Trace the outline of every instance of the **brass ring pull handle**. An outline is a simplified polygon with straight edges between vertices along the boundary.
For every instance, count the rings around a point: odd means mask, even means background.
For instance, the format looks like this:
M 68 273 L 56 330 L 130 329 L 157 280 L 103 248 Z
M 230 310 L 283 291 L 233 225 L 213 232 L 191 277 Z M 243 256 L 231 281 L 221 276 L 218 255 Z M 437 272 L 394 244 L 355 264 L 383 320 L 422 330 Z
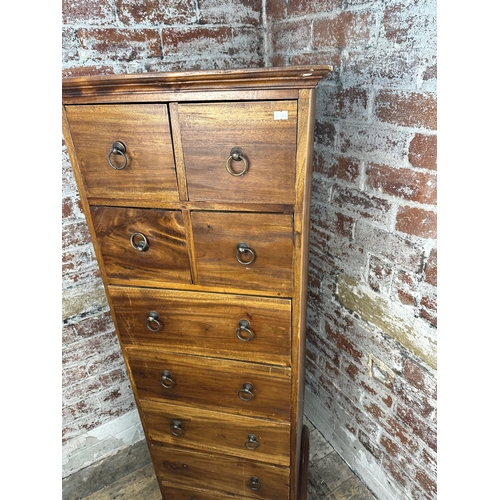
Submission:
M 248 168 L 248 161 L 245 157 L 241 148 L 237 147 L 233 147 L 230 152 L 230 156 L 226 159 L 226 169 L 230 175 L 235 176 L 241 176 L 247 172 Z M 243 170 L 238 173 L 233 170 L 231 166 L 231 161 L 242 161 L 243 159 L 244 166 Z
M 130 239 L 130 243 L 132 247 L 136 250 L 140 252 L 144 252 L 148 250 L 149 248 L 149 244 L 147 239 L 145 235 L 139 232 L 136 232 L 131 235 Z
M 249 329 L 250 323 L 246 320 L 243 319 L 239 321 L 239 326 L 236 330 L 236 335 L 238 339 L 244 342 L 247 342 L 253 339 L 253 332 Z M 243 333 L 243 332 L 247 332 L 248 333 Z
M 250 248 L 248 244 L 243 242 L 237 243 L 236 259 L 240 264 L 244 265 L 248 265 L 252 263 L 255 259 L 255 255 L 254 251 Z M 239 257 L 243 254 L 250 254 L 250 259 L 249 259 L 245 261 Z
M 162 376 L 160 380 L 162 386 L 167 389 L 173 388 L 176 384 L 174 380 L 173 380 L 170 372 L 166 370 L 162 371 Z
M 155 312 L 156 311 L 152 311 L 148 313 L 148 317 L 146 320 L 146 325 L 149 330 L 153 332 L 158 332 L 161 328 L 161 324 L 159 321 L 159 313 Z
M 259 447 L 260 443 L 257 440 L 256 436 L 252 434 L 250 434 L 248 435 L 248 439 L 245 443 L 245 447 L 250 450 L 254 450 Z
M 124 169 L 127 165 L 128 161 L 126 154 L 126 147 L 124 143 L 120 141 L 115 141 L 112 146 L 111 150 L 109 151 L 107 159 L 108 159 L 108 163 L 112 168 L 116 170 L 120 170 Z M 123 166 L 116 166 L 111 160 L 111 155 L 118 155 L 122 156 L 123 160 Z
M 238 390 L 238 395 L 241 400 L 245 402 L 249 402 L 250 401 L 254 398 L 254 394 L 250 391 L 254 388 L 253 387 L 251 383 L 244 383 L 243 385 L 243 389 Z
M 170 430 L 171 430 L 171 434 L 177 437 L 179 437 L 183 435 L 184 434 L 184 430 L 182 428 L 182 422 L 179 420 L 173 420 Z
M 256 491 L 260 489 L 261 487 L 261 485 L 258 478 L 256 476 L 252 476 L 250 479 L 250 482 L 248 483 L 248 487 L 252 490 Z

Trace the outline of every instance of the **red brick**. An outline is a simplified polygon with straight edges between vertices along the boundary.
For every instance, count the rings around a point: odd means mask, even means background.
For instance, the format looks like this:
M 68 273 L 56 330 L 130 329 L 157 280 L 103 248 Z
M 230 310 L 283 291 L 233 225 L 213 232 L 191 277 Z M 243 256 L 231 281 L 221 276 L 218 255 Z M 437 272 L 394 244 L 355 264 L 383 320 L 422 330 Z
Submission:
M 387 200 L 356 190 L 358 189 L 343 188 L 339 187 L 334 193 L 332 199 L 332 204 L 343 208 L 365 219 L 372 221 L 376 221 L 383 224 L 388 222 L 391 203 Z
M 321 12 L 330 12 L 334 7 L 338 7 L 341 3 L 341 0 L 288 0 L 288 15 L 290 16 L 310 14 L 315 14 Z M 274 3 L 274 0 L 271 0 L 271 3 Z
M 145 59 L 155 57 L 162 57 L 159 31 L 152 29 L 126 29 L 104 28 L 102 29 L 79 29 L 79 35 L 83 48 L 89 51 L 89 58 L 95 60 L 105 60 L 132 61 L 138 59 Z
M 412 411 L 420 416 L 424 419 L 428 418 L 435 409 L 435 401 L 431 402 L 430 398 L 402 379 L 398 378 L 394 386 L 394 393 L 398 400 L 398 404 L 401 402 Z
M 330 47 L 349 47 L 358 44 L 368 42 L 370 37 L 370 27 L 375 23 L 372 15 L 364 12 L 362 13 L 348 11 L 344 11 L 336 17 L 332 19 L 322 19 L 314 22 L 313 29 L 313 45 L 315 48 Z
M 435 239 L 437 236 L 437 214 L 433 212 L 419 208 L 403 206 L 399 208 L 396 218 L 396 230 L 408 234 L 417 236 L 423 238 L 431 238 Z
M 392 265 L 382 260 L 376 256 L 371 255 L 369 259 L 368 281 L 372 289 L 376 291 L 380 291 L 382 289 L 387 289 L 390 285 L 392 277 Z
M 425 267 L 424 274 L 424 278 L 426 282 L 434 286 L 437 286 L 437 249 L 433 249 L 430 254 Z
M 327 336 L 337 347 L 341 351 L 349 354 L 355 360 L 359 362 L 363 356 L 362 352 L 357 349 L 349 340 L 346 336 L 343 335 L 335 329 L 331 327 L 329 322 L 325 322 L 325 329 Z
M 62 15 L 64 24 L 81 24 L 85 23 L 98 24 L 110 23 L 114 22 L 114 9 L 111 2 L 104 2 L 101 0 L 63 0 L 62 5 Z
M 266 2 L 266 15 L 268 20 L 275 20 L 284 18 L 286 15 L 286 0 L 274 0 Z
M 341 62 L 341 49 L 330 49 L 325 51 L 316 50 L 312 52 L 307 51 L 300 54 L 290 56 L 290 65 L 321 65 L 325 64 L 333 66 L 332 72 L 325 79 L 332 79 L 340 72 Z
M 157 25 L 188 24 L 196 21 L 196 17 L 192 2 L 187 2 L 184 0 L 177 0 L 166 2 L 162 0 L 142 0 L 138 2 L 135 0 L 117 0 L 116 5 L 119 19 L 125 26 L 131 26 L 136 24 L 151 25 Z
M 270 39 L 273 46 L 271 52 L 291 52 L 307 50 L 310 46 L 311 34 L 311 28 L 309 20 L 289 20 L 287 21 L 273 23 L 271 27 Z
M 414 453 L 419 449 L 419 444 L 411 432 L 409 432 L 397 421 L 391 416 L 387 418 L 387 422 L 383 424 L 385 431 L 395 439 L 410 453 Z
M 428 290 L 427 293 L 423 293 L 420 303 L 420 316 L 428 321 L 435 327 L 437 327 L 437 300 L 436 293 L 431 293 Z
M 437 187 L 436 176 L 421 172 L 403 168 L 398 169 L 383 165 L 378 165 L 372 164 L 367 167 L 366 174 L 368 185 L 373 189 L 380 190 L 385 193 L 405 200 L 412 201 L 424 204 L 436 204 L 437 200 Z
M 426 370 L 412 361 L 408 359 L 405 362 L 403 370 L 403 375 L 407 381 L 431 398 L 436 399 L 437 395 L 437 388 L 436 379 Z
M 418 282 L 416 277 L 412 273 L 408 273 L 403 270 L 399 270 L 396 276 L 393 284 L 393 288 L 401 303 L 405 305 L 415 306 L 417 302 L 417 296 Z
M 368 97 L 368 93 L 365 89 L 350 88 L 346 89 L 333 89 L 333 100 L 334 104 L 333 109 L 333 114 L 339 118 L 348 118 L 353 119 L 354 116 L 367 116 Z
M 426 492 L 431 495 L 432 498 L 435 498 L 437 494 L 437 484 L 436 479 L 431 477 L 421 468 L 417 468 L 415 474 L 415 478 L 418 483 L 422 489 Z
M 380 91 L 375 99 L 374 111 L 376 116 L 380 121 L 408 127 L 419 127 L 426 128 L 430 130 L 436 130 L 437 122 L 437 104 L 436 95 L 429 93 L 406 92 L 390 91 Z
M 114 325 L 109 311 L 99 316 L 87 318 L 76 324 L 74 326 L 76 333 L 79 337 L 86 338 L 101 334 L 102 333 L 114 331 Z
M 88 244 L 92 242 L 90 236 L 86 222 L 82 221 L 82 222 L 73 223 L 65 225 L 62 230 L 63 242 L 63 249 L 66 249 L 70 247 Z
M 422 440 L 429 448 L 435 452 L 437 452 L 437 437 L 436 430 L 425 422 L 416 416 L 414 411 L 405 407 L 401 404 L 398 404 L 397 409 L 397 415 L 412 431 L 414 435 Z
M 382 461 L 383 468 L 388 472 L 388 476 L 392 477 L 399 485 L 406 489 L 409 482 L 409 478 L 401 468 L 400 461 L 399 457 L 393 458 L 391 455 L 385 454 Z
M 435 43 L 436 28 L 435 21 L 436 21 L 435 8 L 426 8 L 428 3 L 421 0 L 402 0 L 400 1 L 388 2 L 382 21 L 383 32 L 388 40 L 396 44 L 402 44 L 412 47 L 426 42 L 431 48 Z
M 333 221 L 332 233 L 334 237 L 338 235 L 348 238 L 352 238 L 353 234 L 353 229 L 355 221 L 352 217 L 347 216 L 341 213 L 335 213 L 335 217 Z
M 234 26 L 239 24 L 256 25 L 261 23 L 261 18 L 262 4 L 261 0 L 199 0 L 199 7 L 201 15 L 200 23 L 205 24 L 229 24 Z M 189 3 L 183 0 L 178 3 L 184 4 Z
M 216 54 L 225 53 L 229 54 L 232 50 L 231 43 L 231 29 L 228 27 L 221 27 L 213 28 L 201 26 L 202 27 L 196 27 L 170 28 L 162 30 L 162 37 L 163 49 L 166 55 L 170 55 L 178 53 L 201 56 L 206 56 L 212 53 L 212 57 Z
M 416 134 L 410 143 L 409 150 L 409 155 L 408 157 L 409 161 L 413 166 L 433 170 L 437 170 L 437 136 L 432 136 L 420 134 Z

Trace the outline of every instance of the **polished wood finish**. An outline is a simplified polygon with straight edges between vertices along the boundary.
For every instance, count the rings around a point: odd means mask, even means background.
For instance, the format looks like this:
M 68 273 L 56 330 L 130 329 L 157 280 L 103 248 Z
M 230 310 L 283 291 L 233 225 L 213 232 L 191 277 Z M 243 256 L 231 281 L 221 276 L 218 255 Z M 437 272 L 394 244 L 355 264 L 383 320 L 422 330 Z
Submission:
M 132 379 L 140 399 L 220 410 L 234 414 L 289 421 L 290 417 L 290 369 L 275 366 L 204 357 L 182 355 L 155 350 L 148 350 L 140 348 L 125 348 Z M 162 373 L 168 370 L 175 385 L 169 388 L 163 387 L 171 382 L 162 385 Z M 252 384 L 251 395 L 243 391 L 246 383 Z
M 221 498 L 231 495 L 238 495 L 249 498 L 267 500 L 287 500 L 289 496 L 289 473 L 287 468 L 262 463 L 238 458 L 189 452 L 152 445 L 150 449 L 155 463 L 158 464 L 157 471 L 163 485 L 185 486 L 203 489 L 213 493 L 218 492 Z M 259 489 L 252 490 L 250 486 L 252 476 L 258 478 Z M 166 488 L 168 499 L 168 486 Z
M 308 245 L 315 92 L 316 84 L 332 69 L 327 66 L 314 66 L 70 78 L 63 81 L 63 127 L 68 150 L 120 343 L 164 499 L 210 500 L 219 499 L 305 500 L 304 486 L 307 482 L 308 431 L 302 424 L 305 346 Z M 115 170 L 107 161 L 114 140 L 126 144 L 126 153 L 111 153 L 111 162 L 127 161 L 126 168 Z M 229 157 L 233 147 L 240 147 L 244 160 Z M 260 444 L 255 450 L 244 446 L 250 435 L 254 439 Z
M 234 202 L 239 204 L 254 203 L 277 203 L 290 204 L 294 202 L 297 101 L 247 101 L 249 102 L 191 103 L 179 105 L 179 116 L 184 162 L 189 190 L 189 200 L 196 201 Z M 227 175 L 225 164 L 233 147 L 240 147 L 246 160 L 248 169 L 245 175 L 237 176 Z M 244 168 L 244 161 L 229 161 L 229 168 L 240 174 Z
M 188 448 L 198 452 L 220 453 L 282 466 L 290 466 L 289 442 L 290 438 L 290 422 L 283 422 L 252 418 L 244 416 L 237 416 L 203 409 L 175 406 L 143 400 L 141 406 L 145 426 L 150 440 L 156 444 L 161 444 L 173 447 Z
M 122 104 L 118 105 L 75 106 L 66 108 L 78 163 L 82 172 L 89 202 L 95 198 L 110 201 L 132 198 L 147 201 L 155 200 L 161 202 L 179 200 L 167 108 L 166 104 Z M 108 156 L 115 140 L 125 143 L 128 163 L 125 169 L 113 169 L 108 162 Z M 121 155 L 111 155 L 110 160 L 113 165 L 120 167 L 125 163 Z
M 106 274 L 110 283 L 140 283 L 142 279 L 160 283 L 192 283 L 184 223 L 181 211 L 93 206 L 90 211 L 99 249 L 106 268 Z M 146 241 L 148 248 L 141 251 L 139 246 Z
M 173 290 L 112 286 L 109 290 L 113 303 L 122 342 L 127 345 L 156 347 L 173 352 L 192 354 L 244 361 L 290 366 L 291 330 L 291 300 L 255 297 L 241 295 Z M 148 321 L 151 312 L 156 312 L 158 316 L 157 322 Z M 249 322 L 245 329 L 241 329 L 240 324 L 241 320 Z
M 291 214 L 263 214 L 204 212 L 192 212 L 192 219 L 195 250 L 199 283 L 203 285 L 234 286 L 245 289 L 251 289 L 264 291 L 273 290 L 287 297 L 291 296 L 293 279 L 292 255 L 293 247 L 293 222 Z M 252 263 L 242 264 L 236 259 L 238 243 L 246 243 L 254 253 L 255 258 Z M 242 263 L 250 262 L 251 252 L 246 252 L 248 256 L 241 252 L 238 257 Z

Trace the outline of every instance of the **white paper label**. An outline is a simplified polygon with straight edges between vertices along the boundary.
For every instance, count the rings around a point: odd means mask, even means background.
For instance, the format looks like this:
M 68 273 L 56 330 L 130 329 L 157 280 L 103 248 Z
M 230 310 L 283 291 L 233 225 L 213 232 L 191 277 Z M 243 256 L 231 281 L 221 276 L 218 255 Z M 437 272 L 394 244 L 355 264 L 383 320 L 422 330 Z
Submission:
M 286 111 L 274 111 L 274 120 L 287 120 L 288 118 L 288 111 L 284 110 Z

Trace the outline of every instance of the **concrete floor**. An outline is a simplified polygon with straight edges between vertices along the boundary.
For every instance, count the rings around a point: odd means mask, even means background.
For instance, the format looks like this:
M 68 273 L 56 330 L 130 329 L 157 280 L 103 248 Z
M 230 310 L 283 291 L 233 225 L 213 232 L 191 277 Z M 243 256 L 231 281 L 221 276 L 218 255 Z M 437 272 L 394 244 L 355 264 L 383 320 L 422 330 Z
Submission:
M 310 458 L 308 484 L 308 500 L 376 500 L 376 498 L 349 468 L 314 426 L 307 420 L 306 424 L 310 430 Z M 161 496 L 152 465 L 149 463 L 136 470 L 123 476 L 105 487 L 85 497 L 80 497 L 89 500 L 161 500 Z

